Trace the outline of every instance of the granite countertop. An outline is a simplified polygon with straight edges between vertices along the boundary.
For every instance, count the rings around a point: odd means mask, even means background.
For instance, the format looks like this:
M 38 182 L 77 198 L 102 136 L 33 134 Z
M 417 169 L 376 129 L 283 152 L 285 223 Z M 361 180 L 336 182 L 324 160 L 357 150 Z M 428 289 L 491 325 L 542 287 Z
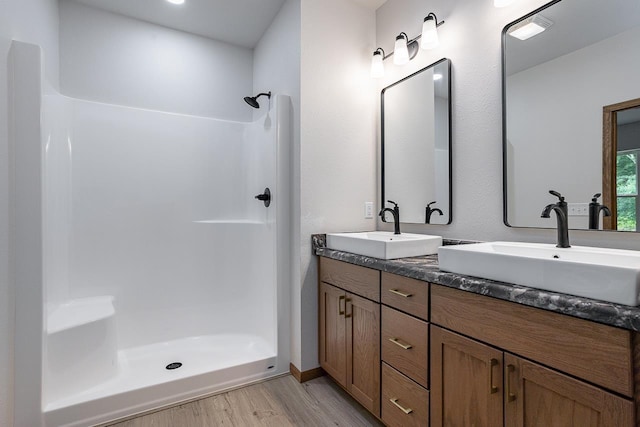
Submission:
M 640 331 L 640 307 L 633 307 L 543 290 L 512 284 L 439 271 L 437 255 L 387 260 L 369 257 L 327 248 L 325 234 L 312 235 L 312 247 L 316 255 L 338 260 L 357 265 L 371 268 L 436 284 L 517 303 L 634 331 Z M 444 245 L 470 243 L 470 242 L 444 239 Z

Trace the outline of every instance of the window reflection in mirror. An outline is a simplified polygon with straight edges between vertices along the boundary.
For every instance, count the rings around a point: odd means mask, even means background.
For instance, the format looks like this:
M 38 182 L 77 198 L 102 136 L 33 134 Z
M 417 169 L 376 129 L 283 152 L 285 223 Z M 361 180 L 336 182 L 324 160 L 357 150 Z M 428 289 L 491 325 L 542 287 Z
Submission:
M 640 99 L 635 99 L 604 107 L 603 112 L 603 129 L 604 133 L 603 156 L 603 170 L 611 173 L 603 173 L 604 203 L 609 206 L 612 214 L 610 218 L 604 218 L 604 228 L 622 231 L 640 231 L 638 217 L 640 210 L 638 192 L 638 160 L 640 152 Z
M 637 230 L 636 207 L 637 194 L 617 194 L 618 179 L 616 175 L 617 151 L 606 152 L 607 137 L 602 108 L 640 98 L 640 48 L 640 2 L 633 0 L 562 0 L 552 2 L 505 27 L 503 34 L 503 91 L 504 215 L 505 223 L 510 226 L 555 228 L 555 222 L 540 217 L 541 208 L 555 200 L 547 192 L 553 189 L 563 194 L 569 204 L 569 226 L 573 229 L 589 229 L 588 205 L 594 194 L 602 193 L 601 203 L 608 206 L 614 214 L 610 217 L 599 216 L 599 229 Z M 514 36 L 514 30 L 531 21 L 537 20 L 545 30 L 523 40 Z M 619 177 L 629 185 L 632 177 Z M 625 217 L 623 223 L 617 222 L 621 214 Z M 627 170 L 628 158 L 622 160 Z M 616 207 L 623 210 L 616 216 Z
M 381 94 L 382 116 L 381 130 L 382 140 L 382 172 L 381 177 L 382 207 L 385 207 L 387 200 L 392 200 L 399 205 L 401 222 L 408 223 L 449 224 L 451 220 L 451 173 L 450 84 L 450 60 L 443 59 L 383 89 Z

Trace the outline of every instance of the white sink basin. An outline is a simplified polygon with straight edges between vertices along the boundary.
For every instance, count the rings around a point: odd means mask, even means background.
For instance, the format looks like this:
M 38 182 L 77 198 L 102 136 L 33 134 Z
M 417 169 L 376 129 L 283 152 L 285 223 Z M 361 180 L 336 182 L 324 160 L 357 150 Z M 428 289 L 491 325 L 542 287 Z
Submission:
M 438 247 L 442 245 L 442 236 L 403 233 L 397 236 L 391 232 L 376 231 L 374 232 L 348 233 L 339 233 L 327 234 L 327 247 L 333 249 L 383 259 L 393 259 L 434 254 L 438 252 Z
M 438 248 L 440 270 L 510 283 L 633 306 L 640 305 L 639 295 L 640 289 L 640 252 L 636 251 L 574 246 L 567 248 L 558 248 L 551 244 L 543 244 L 508 242 L 490 242 L 475 244 L 449 246 Z

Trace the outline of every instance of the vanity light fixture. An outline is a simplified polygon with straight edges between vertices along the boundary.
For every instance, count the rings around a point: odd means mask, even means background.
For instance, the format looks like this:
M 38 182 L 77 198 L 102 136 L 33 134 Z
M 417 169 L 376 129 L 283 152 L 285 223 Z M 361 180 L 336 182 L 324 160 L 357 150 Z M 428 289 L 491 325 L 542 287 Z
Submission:
M 439 42 L 439 39 L 437 31 L 437 27 L 445 23 L 444 21 L 438 22 L 436 15 L 434 13 L 430 13 L 424 18 L 423 23 L 421 36 L 422 38 L 422 49 L 432 49 L 438 46 Z
M 371 77 L 376 78 L 380 78 L 384 76 L 384 66 L 383 61 L 385 57 L 384 50 L 381 48 L 377 48 L 373 53 L 371 68 Z
M 551 26 L 553 22 L 539 14 L 536 14 L 526 19 L 515 25 L 508 31 L 508 35 L 522 40 L 526 40 L 536 35 L 541 33 Z
M 394 50 L 394 57 L 393 62 L 397 65 L 403 65 L 408 63 L 413 57 L 418 51 L 414 49 L 413 55 L 410 55 L 409 50 L 409 42 L 407 34 L 402 31 L 396 38 Z M 410 43 L 415 43 L 417 46 L 417 42 L 414 40 Z
M 184 4 L 185 0 L 166 0 L 170 3 L 178 5 Z
M 518 0 L 494 0 L 494 7 L 499 8 L 505 7 L 510 5 L 516 2 Z
M 386 55 L 382 48 L 377 48 L 373 53 L 371 68 L 371 76 L 376 79 L 384 76 L 384 68 L 383 61 L 391 56 L 394 56 L 393 64 L 402 65 L 406 64 L 416 56 L 420 47 L 418 39 L 422 38 L 423 42 L 422 49 L 431 49 L 437 46 L 439 42 L 437 30 L 438 26 L 442 25 L 444 21 L 438 22 L 436 15 L 430 12 L 423 20 L 423 26 L 421 34 L 410 40 L 405 32 L 401 32 L 396 38 L 394 47 L 394 51 Z

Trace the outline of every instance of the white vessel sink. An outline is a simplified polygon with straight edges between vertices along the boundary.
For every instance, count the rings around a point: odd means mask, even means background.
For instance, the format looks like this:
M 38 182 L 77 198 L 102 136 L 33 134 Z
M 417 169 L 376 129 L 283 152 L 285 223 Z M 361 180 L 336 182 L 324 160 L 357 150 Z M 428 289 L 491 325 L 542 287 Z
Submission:
M 640 305 L 639 297 L 640 287 L 640 252 L 636 251 L 588 247 L 573 246 L 569 248 L 558 248 L 551 244 L 542 244 L 511 242 L 489 242 L 476 244 L 448 246 L 439 248 L 439 266 L 440 270 L 510 283 L 633 306 Z
M 339 233 L 327 234 L 327 247 L 333 249 L 383 259 L 393 259 L 434 254 L 438 252 L 438 247 L 442 245 L 442 236 L 403 233 L 397 236 L 391 232 L 376 231 L 374 232 L 348 233 Z

